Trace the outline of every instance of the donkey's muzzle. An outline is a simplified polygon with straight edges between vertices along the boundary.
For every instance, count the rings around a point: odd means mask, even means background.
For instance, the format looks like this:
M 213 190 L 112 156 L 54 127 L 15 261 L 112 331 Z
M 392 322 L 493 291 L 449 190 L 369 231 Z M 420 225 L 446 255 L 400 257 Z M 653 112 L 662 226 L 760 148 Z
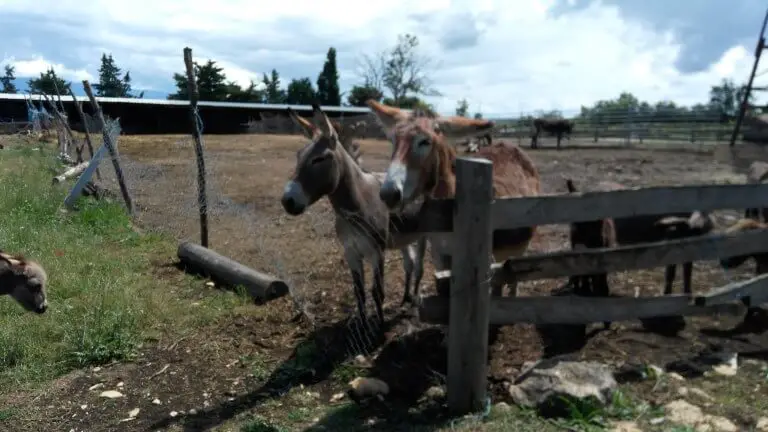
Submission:
M 387 207 L 391 209 L 398 205 L 402 200 L 402 194 L 401 189 L 393 185 L 389 185 L 385 184 L 380 190 L 379 193 L 380 199 L 385 203 Z
M 281 203 L 285 211 L 289 214 L 293 216 L 300 215 L 305 210 L 305 206 L 298 202 L 294 197 L 290 196 L 286 196 L 284 195 L 281 200 Z
M 43 304 L 35 308 L 34 312 L 38 314 L 42 314 L 46 312 L 47 308 L 47 304 Z

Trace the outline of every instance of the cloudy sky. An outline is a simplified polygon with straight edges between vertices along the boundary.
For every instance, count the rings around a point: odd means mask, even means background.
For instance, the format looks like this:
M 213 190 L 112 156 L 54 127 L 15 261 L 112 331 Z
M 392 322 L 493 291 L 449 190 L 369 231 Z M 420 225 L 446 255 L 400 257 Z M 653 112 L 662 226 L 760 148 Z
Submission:
M 430 100 L 444 113 L 452 112 L 459 98 L 467 98 L 471 111 L 481 111 L 488 116 L 518 115 L 522 111 L 558 109 L 569 112 L 627 90 L 648 101 L 671 100 L 685 104 L 705 102 L 710 86 L 725 78 L 746 81 L 752 64 L 752 54 L 765 9 L 765 1 L 681 0 L 504 0 L 441 0 L 366 2 L 352 0 L 255 2 L 247 0 L 191 1 L 143 0 L 116 2 L 101 0 L 0 0 L 0 63 L 13 63 L 20 78 L 35 76 L 50 66 L 69 80 L 94 79 L 102 52 L 111 52 L 120 67 L 131 71 L 135 88 L 147 90 L 147 97 L 163 97 L 173 90 L 172 73 L 183 71 L 182 47 L 190 46 L 197 60 L 212 58 L 224 67 L 228 77 L 242 83 L 259 78 L 263 72 L 276 68 L 284 80 L 309 76 L 315 82 L 329 45 L 337 48 L 342 92 L 358 82 L 359 56 L 391 47 L 400 33 L 410 32 L 420 37 L 422 52 L 433 60 L 432 81 L 443 96 Z M 757 78 L 758 84 L 768 84 L 768 74 Z

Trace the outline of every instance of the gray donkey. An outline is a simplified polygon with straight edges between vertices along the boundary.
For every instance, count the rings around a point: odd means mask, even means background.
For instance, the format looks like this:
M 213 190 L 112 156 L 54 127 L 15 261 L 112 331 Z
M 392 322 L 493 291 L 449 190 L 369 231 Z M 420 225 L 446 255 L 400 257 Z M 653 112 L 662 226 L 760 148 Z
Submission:
M 361 321 L 366 322 L 365 305 L 364 260 L 370 260 L 373 267 L 373 297 L 379 322 L 384 323 L 383 305 L 384 297 L 384 249 L 400 248 L 403 256 L 406 275 L 406 287 L 403 303 L 415 301 L 410 295 L 409 282 L 414 277 L 414 294 L 418 300 L 418 290 L 423 272 L 423 260 L 426 241 L 423 234 L 418 232 L 418 209 L 412 206 L 401 216 L 391 219 L 388 209 L 379 197 L 380 181 L 375 174 L 365 171 L 348 152 L 339 138 L 337 130 L 318 105 L 314 104 L 312 123 L 298 116 L 293 110 L 288 109 L 288 114 L 299 125 L 310 142 L 297 152 L 297 161 L 294 173 L 286 185 L 281 201 L 283 207 L 289 215 L 299 215 L 322 197 L 327 195 L 336 216 L 335 227 L 337 236 L 344 249 L 344 255 L 352 276 L 358 311 Z
M 25 310 L 41 314 L 47 310 L 46 287 L 47 275 L 44 269 L 36 262 L 27 260 L 23 257 L 0 252 L 0 295 L 8 295 L 15 299 Z

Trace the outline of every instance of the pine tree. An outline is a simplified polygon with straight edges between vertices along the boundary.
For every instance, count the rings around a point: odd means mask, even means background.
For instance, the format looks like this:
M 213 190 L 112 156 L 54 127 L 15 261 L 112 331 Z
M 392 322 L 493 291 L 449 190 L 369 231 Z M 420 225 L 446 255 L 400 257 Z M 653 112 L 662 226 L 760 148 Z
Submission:
M 15 94 L 18 90 L 14 82 L 15 78 L 15 67 L 7 63 L 4 68 L 4 76 L 0 77 L 0 84 L 3 86 L 0 92 L 5 93 L 10 93 Z
M 339 84 L 339 78 L 336 61 L 336 48 L 330 47 L 327 53 L 327 57 L 322 70 L 318 77 L 317 84 L 318 92 L 317 90 L 318 99 L 321 105 L 336 106 L 341 106 L 341 98 Z

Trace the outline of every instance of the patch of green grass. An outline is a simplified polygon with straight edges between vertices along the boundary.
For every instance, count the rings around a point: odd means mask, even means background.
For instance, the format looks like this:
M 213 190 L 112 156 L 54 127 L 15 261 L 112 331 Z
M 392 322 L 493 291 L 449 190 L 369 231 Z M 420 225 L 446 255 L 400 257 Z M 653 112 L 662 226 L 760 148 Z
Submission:
M 41 263 L 48 273 L 48 310 L 43 316 L 26 312 L 10 298 L 0 296 L 0 389 L 14 389 L 48 380 L 76 368 L 132 358 L 147 336 L 168 331 L 188 331 L 232 310 L 240 301 L 236 295 L 219 295 L 201 299 L 194 314 L 189 313 L 189 302 L 180 300 L 179 289 L 191 291 L 195 281 L 193 277 L 177 276 L 172 282 L 154 276 L 153 258 L 171 261 L 177 242 L 159 235 L 140 235 L 134 229 L 121 204 L 80 199 L 77 211 L 63 212 L 62 204 L 69 185 L 51 186 L 52 172 L 61 170 L 50 151 L 27 148 L 0 151 L 0 243 L 0 249 L 13 253 L 20 253 Z
M 255 417 L 243 425 L 240 430 L 242 432 L 286 432 L 289 430 L 279 426 L 275 425 L 263 418 L 259 417 Z
M 14 415 L 15 414 L 14 410 L 10 409 L 4 409 L 0 410 L 0 422 L 11 419 Z

